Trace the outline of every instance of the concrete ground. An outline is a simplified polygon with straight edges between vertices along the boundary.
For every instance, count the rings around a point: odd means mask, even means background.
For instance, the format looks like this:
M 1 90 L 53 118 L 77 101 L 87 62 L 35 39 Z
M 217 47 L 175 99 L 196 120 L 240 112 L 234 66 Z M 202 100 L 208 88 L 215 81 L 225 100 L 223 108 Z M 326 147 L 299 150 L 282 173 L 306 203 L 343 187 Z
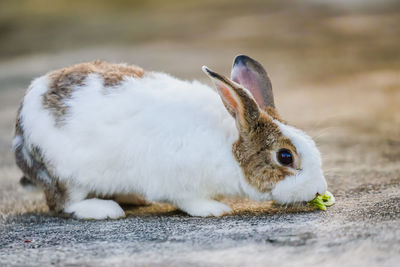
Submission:
M 190 265 L 198 266 L 398 266 L 400 258 L 400 67 L 395 59 L 400 58 L 399 47 L 400 9 L 368 10 L 364 12 L 332 11 L 325 17 L 321 8 L 316 16 L 311 7 L 299 10 L 290 8 L 269 14 L 227 18 L 216 25 L 206 34 L 189 40 L 164 42 L 154 41 L 128 46 L 107 45 L 48 53 L 38 53 L 0 61 L 0 266 L 63 265 L 108 266 Z M 96 221 L 82 221 L 49 214 L 41 193 L 27 192 L 18 185 L 20 171 L 16 168 L 11 151 L 12 130 L 18 104 L 31 79 L 52 69 L 83 61 L 99 58 L 116 62 L 123 61 L 140 65 L 148 69 L 166 71 L 184 79 L 199 79 L 205 83 L 211 84 L 199 69 L 203 64 L 223 73 L 229 73 L 232 60 L 238 53 L 246 53 L 263 63 L 272 79 L 277 106 L 283 118 L 314 136 L 322 153 L 325 175 L 331 192 L 335 195 L 337 203 L 326 211 L 313 211 L 305 207 L 276 207 L 269 203 L 256 203 L 248 200 L 224 199 L 234 207 L 234 213 L 218 218 L 192 218 L 165 204 L 156 204 L 146 207 L 125 207 L 128 217 L 120 220 Z M 301 20 L 311 33 L 309 43 L 298 40 L 298 14 L 307 16 L 308 20 Z M 227 29 L 247 28 L 247 36 L 238 39 Z M 253 26 L 260 21 L 273 26 L 265 35 L 265 29 Z M 285 30 L 288 35 L 278 35 L 279 30 Z

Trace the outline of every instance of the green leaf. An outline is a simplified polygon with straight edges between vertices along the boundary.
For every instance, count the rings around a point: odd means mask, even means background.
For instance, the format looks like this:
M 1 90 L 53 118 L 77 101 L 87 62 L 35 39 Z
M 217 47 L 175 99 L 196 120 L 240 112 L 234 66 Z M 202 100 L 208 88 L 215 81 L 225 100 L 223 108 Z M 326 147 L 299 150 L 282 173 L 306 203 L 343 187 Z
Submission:
M 335 198 L 331 192 L 327 191 L 326 191 L 324 195 L 321 196 L 322 199 L 326 207 L 327 206 L 332 206 L 335 202 Z
M 321 197 L 319 196 L 310 201 L 308 203 L 309 206 L 313 206 L 321 210 L 326 210 L 326 207 Z
M 315 198 L 307 203 L 309 204 L 307 205 L 312 206 L 324 211 L 327 209 L 325 208 L 331 206 L 335 203 L 335 199 L 333 195 L 333 194 L 328 191 L 326 191 L 324 195 L 315 197 Z

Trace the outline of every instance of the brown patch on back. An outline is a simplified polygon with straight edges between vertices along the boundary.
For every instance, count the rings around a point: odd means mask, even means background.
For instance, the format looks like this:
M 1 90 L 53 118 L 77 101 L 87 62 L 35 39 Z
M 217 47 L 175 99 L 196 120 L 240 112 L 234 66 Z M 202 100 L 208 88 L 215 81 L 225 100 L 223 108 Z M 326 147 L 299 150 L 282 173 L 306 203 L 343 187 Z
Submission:
M 258 122 L 247 134 L 241 134 L 238 140 L 233 145 L 233 153 L 236 159 L 239 163 L 242 169 L 248 183 L 256 188 L 261 192 L 269 192 L 276 183 L 284 179 L 286 175 L 293 175 L 293 170 L 287 167 L 282 166 L 276 163 L 272 158 L 274 151 L 282 147 L 289 148 L 294 153 L 296 153 L 296 149 L 289 139 L 282 135 L 277 125 L 273 123 L 270 116 L 263 111 L 261 111 Z
M 112 64 L 101 61 L 93 61 L 95 62 L 77 64 L 69 67 L 52 72 L 48 75 L 50 79 L 50 88 L 43 96 L 43 105 L 52 111 L 58 120 L 67 113 L 68 107 L 65 101 L 71 97 L 71 95 L 76 88 L 83 85 L 88 75 L 93 74 L 97 74 L 101 76 L 105 87 L 110 87 L 119 85 L 125 77 L 141 78 L 144 74 L 144 70 L 141 68 L 136 66 L 123 64 Z

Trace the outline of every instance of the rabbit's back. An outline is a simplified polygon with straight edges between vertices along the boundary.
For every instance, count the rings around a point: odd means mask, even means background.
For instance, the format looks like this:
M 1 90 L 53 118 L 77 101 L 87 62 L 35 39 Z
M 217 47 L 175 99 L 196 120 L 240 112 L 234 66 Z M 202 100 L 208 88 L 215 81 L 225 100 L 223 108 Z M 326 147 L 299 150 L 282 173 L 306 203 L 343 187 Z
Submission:
M 210 88 L 197 82 L 186 82 L 161 73 L 145 72 L 138 67 L 95 62 L 78 65 L 74 67 L 54 72 L 35 80 L 25 96 L 20 114 L 25 142 L 28 149 L 39 148 L 49 168 L 55 176 L 62 180 L 74 181 L 101 194 L 111 194 L 123 192 L 137 192 L 146 195 L 149 199 L 166 197 L 173 192 L 184 192 L 191 188 L 201 188 L 200 183 L 204 183 L 205 177 L 214 177 L 208 187 L 218 186 L 218 181 L 232 174 L 231 164 L 233 160 L 231 145 L 237 138 L 234 120 L 229 116 L 217 94 Z
M 115 87 L 122 83 L 123 79 L 129 77 L 141 78 L 144 74 L 144 70 L 138 66 L 122 64 L 112 64 L 101 61 L 93 61 L 95 62 L 84 63 L 73 65 L 69 67 L 54 71 L 48 74 L 47 75 L 49 79 L 48 90 L 43 95 L 43 106 L 50 109 L 57 118 L 62 116 L 67 113 L 68 106 L 67 102 L 71 97 L 73 93 L 85 84 L 86 78 L 90 75 L 97 75 L 102 81 L 104 88 Z

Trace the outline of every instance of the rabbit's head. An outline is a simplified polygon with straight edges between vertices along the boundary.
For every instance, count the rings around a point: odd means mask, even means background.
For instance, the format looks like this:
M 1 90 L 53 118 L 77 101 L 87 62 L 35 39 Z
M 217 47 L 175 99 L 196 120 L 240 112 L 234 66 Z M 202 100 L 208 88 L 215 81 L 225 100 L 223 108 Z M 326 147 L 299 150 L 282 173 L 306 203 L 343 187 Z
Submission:
M 203 70 L 213 81 L 226 109 L 235 119 L 240 138 L 233 145 L 234 156 L 241 166 L 246 182 L 255 193 L 247 193 L 255 199 L 272 199 L 279 203 L 289 203 L 307 201 L 311 200 L 318 194 L 323 195 L 328 187 L 322 171 L 320 154 L 313 140 L 302 131 L 286 124 L 279 116 L 275 108 L 271 82 L 261 64 L 247 56 L 242 55 L 235 58 L 230 79 L 212 71 L 204 66 Z

